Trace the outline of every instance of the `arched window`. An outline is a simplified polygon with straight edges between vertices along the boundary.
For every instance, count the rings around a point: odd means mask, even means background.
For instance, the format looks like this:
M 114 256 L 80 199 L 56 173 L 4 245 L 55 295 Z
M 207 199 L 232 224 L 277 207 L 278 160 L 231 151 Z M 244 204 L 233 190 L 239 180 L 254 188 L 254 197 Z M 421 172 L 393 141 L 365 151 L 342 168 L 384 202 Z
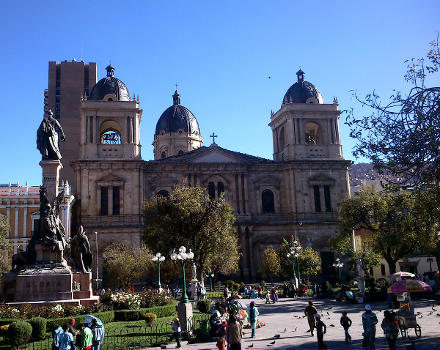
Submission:
M 209 182 L 208 185 L 208 194 L 211 200 L 214 200 L 215 198 L 215 184 L 213 182 Z
M 305 125 L 305 143 L 308 144 L 317 144 L 321 143 L 320 136 L 320 128 L 318 124 L 313 122 L 310 122 Z
M 272 191 L 268 189 L 267 189 L 262 192 L 262 209 L 263 213 L 275 213 L 274 204 L 274 195 Z
M 164 197 L 169 197 L 169 192 L 165 190 L 160 190 L 157 194 L 156 196 L 159 197 L 159 196 Z
M 279 149 L 280 147 L 279 151 L 282 151 L 284 149 L 285 145 L 285 137 L 284 128 L 283 126 L 280 130 L 279 137 Z
M 223 182 L 218 182 L 217 187 L 217 194 L 219 198 L 223 192 L 224 194 L 224 186 Z
M 118 131 L 114 130 L 108 130 L 104 132 L 103 132 L 101 136 L 101 143 L 104 144 L 121 144 L 121 137 Z
M 161 154 L 161 159 L 162 159 L 166 158 L 166 153 L 164 150 Z

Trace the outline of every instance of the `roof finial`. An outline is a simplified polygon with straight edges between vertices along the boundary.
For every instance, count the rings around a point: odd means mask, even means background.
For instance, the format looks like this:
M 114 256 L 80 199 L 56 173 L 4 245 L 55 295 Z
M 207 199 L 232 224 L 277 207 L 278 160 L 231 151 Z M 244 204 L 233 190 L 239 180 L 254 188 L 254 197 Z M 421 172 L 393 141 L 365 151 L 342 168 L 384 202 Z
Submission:
M 212 135 L 209 136 L 213 139 L 212 145 L 213 143 L 215 145 L 216 144 L 215 139 L 215 138 L 219 136 L 217 135 L 213 132 Z
M 174 94 L 173 95 L 173 105 L 180 105 L 180 95 L 177 90 L 177 83 L 176 86 L 176 90 Z
M 106 67 L 107 75 L 107 77 L 112 77 L 114 76 L 114 72 L 115 68 L 110 64 Z
M 298 79 L 298 82 L 303 82 L 304 80 L 304 78 L 305 72 L 300 68 L 297 72 L 296 74 Z

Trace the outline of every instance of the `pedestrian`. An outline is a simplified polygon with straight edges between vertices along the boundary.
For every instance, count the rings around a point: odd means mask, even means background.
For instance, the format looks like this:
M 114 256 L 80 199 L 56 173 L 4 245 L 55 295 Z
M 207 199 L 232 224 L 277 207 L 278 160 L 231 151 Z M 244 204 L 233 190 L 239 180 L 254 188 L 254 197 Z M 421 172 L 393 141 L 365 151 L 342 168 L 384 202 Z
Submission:
M 305 308 L 304 313 L 307 317 L 310 330 L 311 334 L 311 336 L 314 336 L 315 320 L 315 315 L 317 314 L 317 310 L 314 305 L 313 303 L 314 302 L 310 300 L 308 303 L 308 306 Z
M 219 338 L 217 342 L 217 346 L 219 350 L 223 350 L 226 349 L 226 341 L 227 325 L 227 321 L 225 320 L 223 320 L 221 324 L 218 328 L 216 332 Z
M 251 326 L 251 338 L 254 338 L 255 336 L 255 332 L 257 324 L 257 318 L 259 314 L 258 310 L 255 305 L 255 303 L 253 300 L 250 304 L 250 305 L 248 308 L 249 322 Z
M 73 334 L 70 332 L 70 328 L 68 324 L 63 325 L 63 332 L 60 334 L 59 339 L 59 350 L 68 350 L 75 349 L 74 340 Z
M 86 323 L 83 323 L 81 326 L 81 333 L 80 331 L 81 338 L 80 349 L 83 350 L 91 350 L 92 348 L 93 339 L 93 335 L 91 330 Z
M 381 324 L 381 328 L 383 329 L 389 348 L 389 350 L 396 350 L 396 342 L 398 335 L 399 330 L 395 320 L 392 313 L 388 310 L 384 312 L 384 318 Z
M 347 316 L 347 313 L 348 312 L 344 311 L 340 319 L 340 323 L 343 328 L 344 328 L 345 334 L 345 341 L 347 342 L 351 341 L 351 337 L 348 331 L 352 324 L 352 323 L 351 319 Z
M 263 290 L 261 286 L 258 286 L 257 292 L 258 294 L 258 298 L 262 299 L 263 297 L 263 293 L 262 295 Z
M 224 298 L 226 299 L 230 296 L 230 292 L 227 284 L 226 283 L 224 290 Z
M 60 326 L 53 331 L 53 333 L 52 350 L 59 350 L 59 347 L 60 337 L 63 332 L 63 328 Z
M 99 325 L 96 318 L 94 318 L 93 320 L 92 318 L 92 323 L 91 328 L 93 336 L 92 343 L 92 350 L 100 350 L 100 347 L 102 343 L 104 335 L 104 330 L 102 325 Z
M 271 294 L 270 297 L 273 303 L 279 302 L 277 301 L 279 300 L 277 291 L 275 287 L 274 286 L 271 290 Z
M 362 315 L 363 335 L 363 345 L 364 349 L 375 350 L 375 343 L 376 325 L 378 322 L 377 316 L 373 313 L 370 305 L 366 303 L 365 307 L 365 311 Z
M 233 315 L 229 316 L 229 320 L 227 328 L 227 339 L 229 347 L 229 350 L 241 350 L 241 334 L 242 330 L 240 322 L 237 322 L 237 318 Z
M 180 340 L 181 332 L 181 328 L 179 318 L 176 318 L 172 321 L 174 322 L 168 323 L 172 326 L 173 330 L 173 334 L 172 339 L 175 339 L 177 343 L 177 346 L 175 347 L 180 348 L 181 346 Z
M 77 331 L 74 327 L 76 320 L 73 318 L 71 318 L 66 325 L 68 326 L 69 330 L 69 332 L 73 335 L 74 341 L 76 340 L 76 336 L 78 332 Z
M 323 339 L 324 335 L 326 332 L 326 326 L 322 320 L 320 314 L 316 314 L 315 316 L 316 320 L 316 326 L 318 345 L 318 349 L 320 350 L 327 349 L 327 346 L 324 344 Z

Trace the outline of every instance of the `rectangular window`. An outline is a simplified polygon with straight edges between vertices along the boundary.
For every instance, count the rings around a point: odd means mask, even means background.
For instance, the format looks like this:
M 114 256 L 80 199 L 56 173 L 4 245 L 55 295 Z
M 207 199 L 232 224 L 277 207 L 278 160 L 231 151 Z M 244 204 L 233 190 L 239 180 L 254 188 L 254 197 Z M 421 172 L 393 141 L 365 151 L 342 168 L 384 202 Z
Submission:
M 114 188 L 113 186 L 113 204 L 112 215 L 120 215 L 120 194 L 119 187 L 115 186 Z
M 321 203 L 320 194 L 320 190 L 318 185 L 314 185 L 313 187 L 314 195 L 315 208 L 315 212 L 321 212 Z
M 324 185 L 324 190 L 325 204 L 325 208 L 326 212 L 331 212 L 331 204 L 330 187 L 328 185 Z
M 101 215 L 103 216 L 107 216 L 108 214 L 108 187 L 101 187 Z
M 384 276 L 386 275 L 385 265 L 383 264 L 381 264 L 381 275 Z

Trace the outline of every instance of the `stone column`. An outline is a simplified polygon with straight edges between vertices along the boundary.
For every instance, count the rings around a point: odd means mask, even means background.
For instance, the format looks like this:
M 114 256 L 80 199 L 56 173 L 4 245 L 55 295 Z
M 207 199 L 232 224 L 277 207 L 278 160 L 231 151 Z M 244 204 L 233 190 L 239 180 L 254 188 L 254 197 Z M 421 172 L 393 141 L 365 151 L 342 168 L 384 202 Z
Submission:
M 58 194 L 59 176 L 59 172 L 62 167 L 61 161 L 57 160 L 43 160 L 39 163 L 42 168 L 43 179 L 42 183 L 47 189 L 47 191 L 49 202 L 53 202 Z

